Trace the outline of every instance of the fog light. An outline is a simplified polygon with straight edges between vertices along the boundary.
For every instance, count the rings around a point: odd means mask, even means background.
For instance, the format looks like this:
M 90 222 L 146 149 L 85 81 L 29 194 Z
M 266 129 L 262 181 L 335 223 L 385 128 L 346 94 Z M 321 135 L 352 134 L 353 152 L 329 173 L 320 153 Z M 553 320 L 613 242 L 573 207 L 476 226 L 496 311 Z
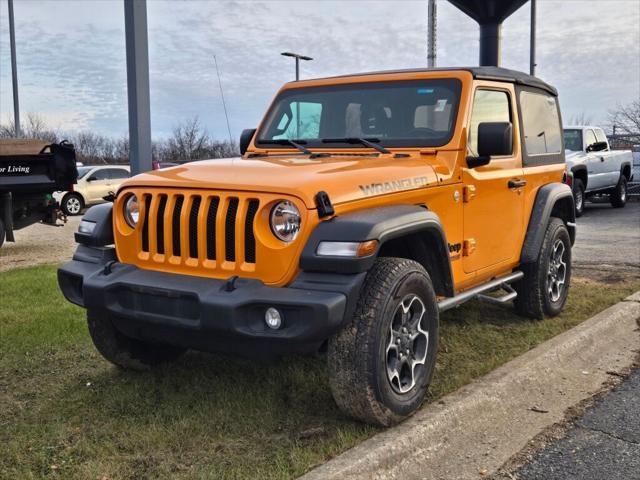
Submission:
M 265 321 L 268 327 L 272 329 L 279 329 L 282 324 L 282 317 L 280 313 L 276 308 L 271 307 L 266 310 L 265 315 Z

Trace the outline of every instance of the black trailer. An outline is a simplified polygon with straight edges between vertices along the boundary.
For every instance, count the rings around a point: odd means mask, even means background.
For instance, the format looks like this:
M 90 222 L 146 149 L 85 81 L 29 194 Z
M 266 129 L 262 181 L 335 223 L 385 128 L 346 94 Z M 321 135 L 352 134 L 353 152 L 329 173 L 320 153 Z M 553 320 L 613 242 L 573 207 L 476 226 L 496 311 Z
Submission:
M 38 153 L 13 153 L 11 148 L 5 145 L 0 156 L 0 247 L 5 240 L 14 242 L 14 231 L 39 222 L 55 226 L 59 215 L 59 206 L 53 197 L 53 192 L 70 190 L 77 179 L 75 152 L 73 145 L 66 142 L 45 145 Z M 17 148 L 14 152 L 21 151 Z

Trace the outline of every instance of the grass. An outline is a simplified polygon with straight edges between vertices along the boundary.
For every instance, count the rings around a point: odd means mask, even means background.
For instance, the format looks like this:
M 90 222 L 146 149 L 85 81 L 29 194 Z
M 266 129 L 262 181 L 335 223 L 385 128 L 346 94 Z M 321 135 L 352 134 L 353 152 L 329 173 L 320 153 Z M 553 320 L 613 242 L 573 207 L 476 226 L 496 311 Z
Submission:
M 322 358 L 291 358 L 269 365 L 192 352 L 176 363 L 145 373 L 122 372 L 104 361 L 93 348 L 86 329 L 83 310 L 67 303 L 57 289 L 54 266 L 12 270 L 0 276 L 0 478 L 118 479 L 195 478 L 235 479 L 240 478 L 290 478 L 301 474 L 376 433 L 376 429 L 352 421 L 339 413 L 330 395 Z M 473 302 L 442 317 L 439 361 L 429 400 L 435 400 L 578 323 L 640 288 L 640 281 L 605 285 L 595 282 L 576 281 L 563 315 L 542 321 L 529 321 L 514 316 L 511 310 Z

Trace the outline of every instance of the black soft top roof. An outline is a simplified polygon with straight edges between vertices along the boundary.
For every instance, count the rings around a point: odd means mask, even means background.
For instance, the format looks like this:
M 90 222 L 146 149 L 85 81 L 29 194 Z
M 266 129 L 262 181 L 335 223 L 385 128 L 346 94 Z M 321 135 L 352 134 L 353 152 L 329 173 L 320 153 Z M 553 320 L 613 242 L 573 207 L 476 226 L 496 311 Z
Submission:
M 340 78 L 367 75 L 389 74 L 402 73 L 429 72 L 464 71 L 470 72 L 474 78 L 482 80 L 500 81 L 529 86 L 542 89 L 555 96 L 559 95 L 557 90 L 552 86 L 534 76 L 519 71 L 498 67 L 486 66 L 480 67 L 457 67 L 435 68 L 424 68 L 397 70 L 368 72 L 355 74 L 343 75 L 327 78 Z

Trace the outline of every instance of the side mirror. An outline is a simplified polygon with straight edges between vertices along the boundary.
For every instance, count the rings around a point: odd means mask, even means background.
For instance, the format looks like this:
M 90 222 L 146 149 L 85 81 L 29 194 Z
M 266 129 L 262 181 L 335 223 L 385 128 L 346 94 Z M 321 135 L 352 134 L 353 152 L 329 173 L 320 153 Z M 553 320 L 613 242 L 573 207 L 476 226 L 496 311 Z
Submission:
M 241 155 L 245 154 L 256 132 L 256 129 L 246 129 L 241 132 L 239 147 Z
M 470 168 L 474 168 L 488 164 L 492 156 L 510 155 L 513 150 L 513 130 L 511 122 L 483 122 L 478 125 L 478 157 L 467 157 L 467 163 Z
M 92 182 L 97 180 L 98 179 L 94 176 L 90 176 L 92 177 L 87 178 L 87 182 Z
M 607 147 L 607 143 L 603 141 L 598 141 L 593 143 L 586 148 L 586 152 L 590 152 L 601 151 L 606 150 Z

